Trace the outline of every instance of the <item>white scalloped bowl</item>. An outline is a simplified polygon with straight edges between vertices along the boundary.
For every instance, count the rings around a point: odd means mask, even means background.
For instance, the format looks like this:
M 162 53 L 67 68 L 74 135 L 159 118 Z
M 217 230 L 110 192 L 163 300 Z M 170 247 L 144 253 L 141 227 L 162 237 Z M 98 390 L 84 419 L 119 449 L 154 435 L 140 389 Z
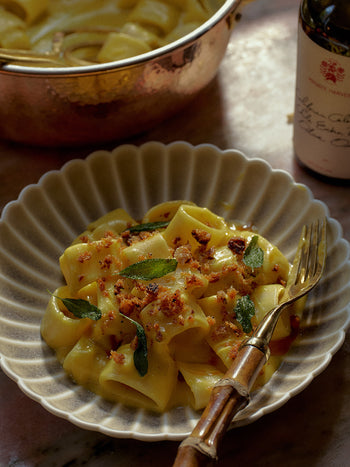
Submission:
M 314 199 L 308 188 L 295 182 L 285 171 L 273 170 L 264 160 L 247 158 L 236 150 L 222 151 L 211 145 L 192 146 L 182 141 L 167 145 L 151 142 L 139 147 L 124 144 L 111 152 L 97 151 L 84 160 L 70 161 L 61 170 L 47 173 L 39 182 L 24 189 L 18 200 L 7 204 L 0 221 L 0 342 L 1 364 L 4 371 L 30 397 L 54 414 L 84 428 L 101 432 L 114 437 L 127 437 L 150 441 L 166 439 L 180 440 L 189 434 L 199 417 L 192 409 L 181 407 L 160 415 L 107 402 L 85 389 L 74 384 L 65 374 L 54 354 L 41 339 L 39 326 L 48 300 L 47 290 L 53 290 L 63 282 L 57 259 L 76 235 L 83 231 L 88 223 L 116 207 L 124 207 L 134 218 L 140 218 L 153 204 L 172 199 L 189 199 L 225 217 L 254 223 L 262 234 L 281 249 L 289 259 L 293 258 L 302 225 L 329 213 L 325 204 Z M 341 227 L 337 221 L 328 218 L 328 258 L 325 272 L 320 284 L 310 295 L 302 320 L 300 336 L 273 377 L 262 389 L 254 393 L 248 407 L 238 414 L 231 427 L 247 424 L 276 409 L 307 386 L 317 374 L 324 370 L 342 343 L 350 320 L 350 277 L 349 244 L 342 237 Z

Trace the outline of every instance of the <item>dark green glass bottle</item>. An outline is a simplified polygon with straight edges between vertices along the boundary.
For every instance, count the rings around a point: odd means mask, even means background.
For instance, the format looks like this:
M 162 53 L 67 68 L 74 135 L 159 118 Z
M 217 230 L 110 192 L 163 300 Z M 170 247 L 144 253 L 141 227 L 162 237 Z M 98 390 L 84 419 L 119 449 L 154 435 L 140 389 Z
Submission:
M 300 17 L 302 26 L 307 35 L 316 43 L 320 46 L 332 52 L 350 57 L 350 0 L 307 0 L 302 2 L 300 12 Z
M 297 158 L 306 166 L 314 171 L 326 176 L 335 178 L 350 179 L 350 0 L 302 0 L 300 7 L 298 38 L 298 53 L 294 126 L 294 147 Z

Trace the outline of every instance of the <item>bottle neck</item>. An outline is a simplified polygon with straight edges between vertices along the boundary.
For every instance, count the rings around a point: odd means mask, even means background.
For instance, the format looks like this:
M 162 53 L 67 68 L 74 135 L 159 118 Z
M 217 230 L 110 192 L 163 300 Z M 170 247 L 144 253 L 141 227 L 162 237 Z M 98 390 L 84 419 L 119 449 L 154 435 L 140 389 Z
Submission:
M 300 17 L 304 30 L 312 40 L 322 47 L 327 49 L 335 53 L 350 57 L 350 1 L 346 0 L 302 0 L 300 10 Z

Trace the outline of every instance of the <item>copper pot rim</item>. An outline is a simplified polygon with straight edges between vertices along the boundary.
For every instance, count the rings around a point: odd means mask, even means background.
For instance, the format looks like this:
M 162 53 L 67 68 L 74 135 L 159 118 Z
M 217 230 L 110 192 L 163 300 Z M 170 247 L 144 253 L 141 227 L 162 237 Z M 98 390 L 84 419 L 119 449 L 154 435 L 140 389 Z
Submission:
M 1 67 L 0 72 L 8 72 L 17 74 L 45 76 L 70 75 L 88 75 L 103 72 L 114 72 L 120 70 L 137 66 L 165 56 L 183 48 L 196 41 L 208 32 L 222 20 L 235 11 L 239 6 L 242 0 L 227 0 L 217 12 L 199 27 L 190 33 L 177 40 L 159 48 L 143 54 L 125 59 L 106 63 L 69 67 L 48 67 L 26 66 L 11 64 L 6 64 Z

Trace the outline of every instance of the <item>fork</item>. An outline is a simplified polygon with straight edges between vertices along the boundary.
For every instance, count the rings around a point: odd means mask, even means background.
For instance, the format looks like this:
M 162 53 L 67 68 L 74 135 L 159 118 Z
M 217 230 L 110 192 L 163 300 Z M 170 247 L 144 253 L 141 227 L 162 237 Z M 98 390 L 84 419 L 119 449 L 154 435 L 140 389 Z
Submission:
M 237 356 L 223 378 L 216 383 L 212 391 L 209 402 L 197 424 L 190 435 L 180 444 L 173 467 L 195 467 L 212 465 L 217 459 L 217 449 L 234 416 L 248 404 L 250 390 L 261 369 L 270 356 L 269 343 L 281 312 L 286 307 L 312 290 L 319 281 L 324 268 L 326 256 L 326 218 L 303 226 L 297 250 L 281 302 L 265 316 L 251 337 L 246 340 L 241 346 Z

